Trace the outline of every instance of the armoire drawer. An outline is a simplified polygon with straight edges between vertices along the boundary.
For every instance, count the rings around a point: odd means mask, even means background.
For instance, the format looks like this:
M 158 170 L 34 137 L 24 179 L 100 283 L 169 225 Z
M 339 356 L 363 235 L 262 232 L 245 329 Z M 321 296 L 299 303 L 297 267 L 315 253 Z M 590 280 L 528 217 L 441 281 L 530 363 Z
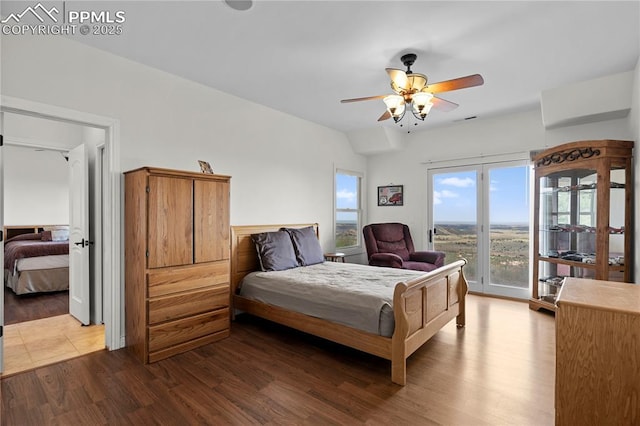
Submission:
M 225 283 L 198 290 L 169 295 L 151 299 L 148 302 L 148 321 L 150 325 L 194 315 L 210 311 L 229 307 L 230 291 L 228 283 Z
M 149 352 L 157 351 L 214 333 L 224 330 L 229 328 L 229 309 L 225 308 L 219 310 L 198 315 L 149 327 L 148 344 Z
M 226 259 L 221 261 L 198 264 L 180 267 L 153 269 L 148 271 L 147 276 L 148 293 L 147 297 L 151 298 L 166 295 L 173 293 L 192 290 L 213 285 L 218 285 L 228 283 L 230 275 L 229 263 Z

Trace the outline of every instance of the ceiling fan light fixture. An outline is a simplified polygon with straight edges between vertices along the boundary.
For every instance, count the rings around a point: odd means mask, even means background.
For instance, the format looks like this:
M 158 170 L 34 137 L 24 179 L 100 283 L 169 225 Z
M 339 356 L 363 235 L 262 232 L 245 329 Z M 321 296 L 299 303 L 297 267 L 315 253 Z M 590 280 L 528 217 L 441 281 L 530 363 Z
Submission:
M 392 118 L 399 126 L 404 127 L 401 121 L 405 115 L 408 108 L 412 113 L 407 116 L 414 126 L 419 124 L 413 118 L 423 122 L 434 106 L 438 110 L 446 112 L 457 108 L 458 104 L 446 100 L 440 97 L 435 98 L 434 94 L 478 86 L 484 83 L 483 77 L 479 74 L 470 75 L 427 85 L 428 79 L 424 74 L 415 73 L 410 69 L 418 57 L 415 53 L 404 54 L 400 59 L 407 68 L 406 71 L 394 68 L 385 68 L 390 80 L 391 88 L 396 94 L 386 96 L 379 95 L 360 98 L 344 99 L 340 103 L 372 100 L 377 99 L 383 99 L 387 110 L 378 118 L 379 122 Z
M 383 100 L 387 108 L 387 110 L 396 122 L 401 119 L 404 114 L 406 106 L 405 105 L 404 97 L 399 95 L 388 95 Z
M 426 87 L 427 83 L 427 78 L 425 75 L 417 73 L 407 74 L 408 81 L 412 92 L 419 92 Z
M 415 117 L 423 120 L 428 115 L 433 105 L 432 98 L 433 100 L 433 94 L 426 92 L 420 92 L 412 95 L 412 110 Z

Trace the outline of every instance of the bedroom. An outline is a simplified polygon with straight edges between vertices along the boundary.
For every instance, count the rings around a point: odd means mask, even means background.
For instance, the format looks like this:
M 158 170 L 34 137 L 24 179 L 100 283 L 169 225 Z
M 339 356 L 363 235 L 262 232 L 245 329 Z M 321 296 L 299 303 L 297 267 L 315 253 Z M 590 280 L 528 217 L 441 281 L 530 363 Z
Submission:
M 586 138 L 610 137 L 637 140 L 637 96 L 629 117 L 551 130 L 543 128 L 539 102 L 535 100 L 527 109 L 436 128 L 430 128 L 391 140 L 385 136 L 390 130 L 371 129 L 368 140 L 385 148 L 406 144 L 405 150 L 363 156 L 352 148 L 362 146 L 347 134 L 250 102 L 74 41 L 55 37 L 25 38 L 3 36 L 2 43 L 2 63 L 2 95 L 114 118 L 120 120 L 119 173 L 146 164 L 196 171 L 198 159 L 209 161 L 215 172 L 232 175 L 232 224 L 319 222 L 321 227 L 321 242 L 326 249 L 332 247 L 333 199 L 333 175 L 335 167 L 365 173 L 367 223 L 397 219 L 411 224 L 417 245 L 426 246 L 422 230 L 424 221 L 425 173 L 419 162 L 431 159 L 447 159 L 536 149 L 566 141 Z M 375 187 L 389 182 L 404 183 L 408 202 L 403 208 L 379 209 L 375 202 Z M 369 72 L 381 74 L 381 89 L 387 87 L 383 68 L 397 63 L 397 52 L 413 43 L 408 35 Z M 630 67 L 611 72 L 634 71 L 635 79 L 633 92 L 637 94 L 637 56 Z M 378 112 L 369 117 L 371 124 L 379 116 Z M 571 85 L 583 78 L 565 81 Z M 452 77 L 446 69 L 442 77 Z M 296 194 L 293 206 L 291 194 Z

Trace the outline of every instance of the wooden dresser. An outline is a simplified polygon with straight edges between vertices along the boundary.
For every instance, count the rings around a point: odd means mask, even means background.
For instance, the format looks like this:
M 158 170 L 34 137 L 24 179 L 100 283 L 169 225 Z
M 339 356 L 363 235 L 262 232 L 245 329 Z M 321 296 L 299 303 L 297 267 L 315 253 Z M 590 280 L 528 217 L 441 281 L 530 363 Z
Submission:
M 557 299 L 556 318 L 556 386 L 555 393 L 556 425 L 640 425 L 640 285 L 575 278 L 566 278 Z
M 229 336 L 230 310 L 230 242 L 229 211 L 230 177 L 226 176 L 145 167 L 125 173 L 125 310 L 126 344 L 144 363 L 153 362 Z

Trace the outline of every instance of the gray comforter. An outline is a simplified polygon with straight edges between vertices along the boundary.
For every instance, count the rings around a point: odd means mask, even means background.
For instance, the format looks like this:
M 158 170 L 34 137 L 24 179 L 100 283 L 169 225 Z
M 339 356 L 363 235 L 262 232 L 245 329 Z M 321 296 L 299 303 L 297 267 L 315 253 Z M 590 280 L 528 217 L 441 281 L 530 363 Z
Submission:
M 424 272 L 346 263 L 325 262 L 321 264 L 295 268 L 283 271 L 261 272 L 254 272 L 246 276 L 240 286 L 240 295 L 252 299 L 359 329 L 368 332 L 389 337 L 393 331 L 393 317 L 392 308 L 394 288 L 396 284 L 424 275 Z

